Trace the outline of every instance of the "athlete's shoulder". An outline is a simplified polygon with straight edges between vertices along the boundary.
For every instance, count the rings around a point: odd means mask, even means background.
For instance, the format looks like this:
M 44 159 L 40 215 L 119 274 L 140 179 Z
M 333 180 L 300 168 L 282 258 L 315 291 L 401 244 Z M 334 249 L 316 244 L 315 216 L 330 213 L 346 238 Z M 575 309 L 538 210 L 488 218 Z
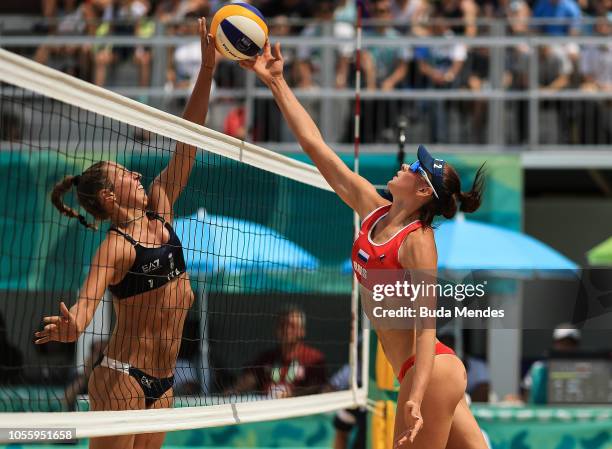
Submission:
M 434 236 L 434 232 L 432 228 L 428 226 L 421 226 L 409 233 L 403 241 L 399 251 L 398 258 L 401 265 L 407 268 L 412 268 L 435 269 L 437 265 L 437 250 Z
M 105 237 L 100 246 L 101 248 L 104 247 L 108 249 L 108 251 L 119 252 L 123 253 L 126 248 L 132 248 L 133 244 L 128 240 L 125 235 L 111 228 Z
M 426 243 L 430 243 L 435 245 L 434 230 L 429 226 L 424 225 L 422 222 L 418 221 L 414 223 L 416 229 L 407 236 L 416 242 Z
M 387 202 L 378 205 L 370 210 L 368 212 L 362 219 L 361 217 L 360 226 L 360 233 L 363 233 L 363 231 L 367 231 L 372 226 L 375 221 L 388 211 L 389 207 L 391 206 L 391 202 Z
M 114 231 L 112 232 L 108 232 L 105 238 L 102 242 L 99 248 L 100 254 L 103 254 L 108 264 L 113 265 L 121 271 L 126 271 L 136 258 L 136 250 L 133 244 L 122 235 Z
M 114 254 L 122 250 L 126 240 L 123 236 L 116 232 L 109 230 L 99 247 L 99 251 L 103 251 L 108 254 Z

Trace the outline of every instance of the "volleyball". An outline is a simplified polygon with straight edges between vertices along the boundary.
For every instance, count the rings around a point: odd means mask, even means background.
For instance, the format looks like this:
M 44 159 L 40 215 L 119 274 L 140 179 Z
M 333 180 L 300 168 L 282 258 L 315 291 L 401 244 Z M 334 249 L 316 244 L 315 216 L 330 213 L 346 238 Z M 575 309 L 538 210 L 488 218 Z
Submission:
M 232 3 L 224 6 L 217 11 L 213 18 L 211 26 L 211 33 L 215 36 L 216 46 L 217 50 L 229 59 L 236 60 L 244 60 L 249 59 L 257 55 L 262 49 L 268 37 L 268 28 L 260 11 L 253 6 L 245 3 Z

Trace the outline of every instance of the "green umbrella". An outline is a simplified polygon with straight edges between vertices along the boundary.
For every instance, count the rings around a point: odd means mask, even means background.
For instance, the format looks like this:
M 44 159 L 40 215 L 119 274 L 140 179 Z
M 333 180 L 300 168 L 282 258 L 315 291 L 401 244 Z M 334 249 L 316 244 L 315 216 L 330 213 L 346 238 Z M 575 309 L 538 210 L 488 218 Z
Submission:
M 587 258 L 590 265 L 599 266 L 612 266 L 612 236 L 587 252 Z

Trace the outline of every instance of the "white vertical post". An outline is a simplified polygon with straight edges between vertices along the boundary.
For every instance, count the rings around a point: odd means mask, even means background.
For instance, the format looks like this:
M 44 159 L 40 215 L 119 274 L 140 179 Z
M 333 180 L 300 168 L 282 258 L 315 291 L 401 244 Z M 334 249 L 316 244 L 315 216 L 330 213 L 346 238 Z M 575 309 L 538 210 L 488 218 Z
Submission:
M 244 102 L 245 112 L 246 134 L 247 137 L 244 139 L 248 140 L 249 136 L 253 139 L 253 135 L 249 134 L 254 128 L 254 117 L 255 113 L 254 108 L 255 102 L 254 93 L 256 86 L 256 75 L 250 71 L 246 71 L 245 97 Z
M 489 320 L 488 341 L 487 353 L 491 379 L 491 392 L 497 399 L 501 400 L 508 394 L 519 394 L 522 335 L 521 325 L 522 319 L 522 281 L 517 281 L 515 301 L 509 301 L 507 296 L 503 302 L 501 297 L 492 297 L 491 306 L 499 309 L 502 305 L 506 315 L 503 319 L 493 318 Z M 507 328 L 504 329 L 504 322 Z
M 202 286 L 197 288 L 197 295 L 199 303 L 199 327 L 200 349 L 200 356 L 199 379 L 202 391 L 205 395 L 209 393 L 211 389 L 211 375 L 209 363 L 209 347 L 208 332 L 209 328 L 208 317 L 208 299 L 205 281 L 202 277 L 198 277 L 198 286 Z

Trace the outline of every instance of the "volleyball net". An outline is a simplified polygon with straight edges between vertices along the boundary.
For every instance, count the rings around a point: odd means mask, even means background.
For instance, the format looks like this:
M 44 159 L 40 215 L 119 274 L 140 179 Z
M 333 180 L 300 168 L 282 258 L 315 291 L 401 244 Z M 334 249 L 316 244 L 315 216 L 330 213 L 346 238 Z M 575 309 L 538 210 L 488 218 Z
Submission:
M 175 430 L 276 419 L 324 412 L 366 404 L 367 390 L 356 378 L 367 372 L 367 342 L 358 348 L 356 334 L 361 333 L 355 298 L 351 296 L 352 274 L 345 264 L 352 239 L 352 215 L 312 166 L 227 136 L 107 91 L 0 49 L 0 193 L 4 205 L 0 214 L 1 261 L 0 304 L 2 358 L 0 362 L 0 419 L 5 427 L 76 427 L 78 437 Z M 96 232 L 59 213 L 50 200 L 51 190 L 67 175 L 78 175 L 98 161 L 109 161 L 141 174 L 146 189 L 174 155 L 178 141 L 198 148 L 192 174 L 174 207 L 171 227 L 182 243 L 189 286 L 194 294 L 191 302 L 187 288 L 159 287 L 168 293 L 115 299 L 107 290 L 88 326 L 75 343 L 32 344 L 34 332 L 43 328 L 42 317 L 59 314 L 60 300 L 70 307 L 78 300 L 86 275 L 97 268 L 91 260 L 108 234 L 109 222 L 102 223 Z M 138 410 L 149 396 L 143 388 L 118 389 L 96 385 L 103 402 L 105 395 L 120 411 L 91 411 L 87 380 L 104 355 L 115 355 L 114 372 L 133 377 L 126 364 L 148 377 L 141 381 L 156 386 L 153 377 L 167 378 L 169 366 L 174 376 L 172 408 Z M 92 223 L 94 219 L 79 205 L 73 188 L 62 199 Z

